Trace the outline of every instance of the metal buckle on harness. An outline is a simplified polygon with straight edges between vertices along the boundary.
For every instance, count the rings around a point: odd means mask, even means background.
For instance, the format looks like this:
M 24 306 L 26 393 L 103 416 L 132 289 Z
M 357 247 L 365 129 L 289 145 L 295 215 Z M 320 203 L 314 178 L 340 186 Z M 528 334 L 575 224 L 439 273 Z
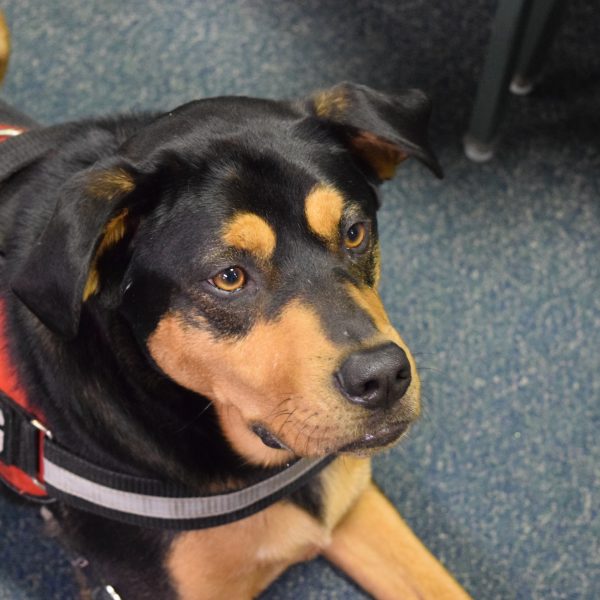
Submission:
M 52 433 L 39 421 L 19 406 L 5 394 L 0 391 L 0 461 L 6 465 L 16 467 L 28 475 L 39 489 L 45 490 L 43 483 L 39 480 L 40 466 L 40 445 L 44 436 L 52 440 Z
M 51 431 L 40 422 L 36 419 L 32 419 L 30 422 L 34 427 L 44 434 L 46 438 L 52 439 L 52 435 Z
M 5 420 L 4 413 L 0 407 L 0 455 L 3 451 L 4 447 L 4 430 Z
M 51 440 L 53 438 L 52 433 L 49 429 L 42 424 L 38 419 L 33 419 L 29 422 L 33 427 L 43 434 L 43 436 Z M 40 482 L 37 476 L 32 476 L 32 482 L 46 492 L 46 486 L 41 482 Z M 38 451 L 37 453 L 38 459 L 40 455 L 38 446 Z M 39 473 L 39 464 L 37 473 Z M 42 443 L 39 440 L 38 443 Z

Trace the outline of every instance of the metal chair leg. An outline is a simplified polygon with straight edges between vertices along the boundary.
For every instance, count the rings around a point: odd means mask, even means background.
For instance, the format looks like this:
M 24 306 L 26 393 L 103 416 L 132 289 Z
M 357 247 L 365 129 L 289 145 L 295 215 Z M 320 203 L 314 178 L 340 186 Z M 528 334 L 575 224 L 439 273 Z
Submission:
M 565 0 L 533 0 L 533 3 L 525 32 L 521 50 L 518 58 L 514 76 L 510 85 L 510 91 L 515 94 L 522 95 L 530 93 L 539 79 L 542 66 L 559 26 L 566 4 Z
M 468 130 L 463 140 L 465 153 L 472 161 L 483 162 L 492 158 L 494 140 L 506 103 L 509 91 L 509 83 L 514 73 L 531 7 L 531 0 L 500 0 L 496 15 L 494 19 L 488 51 L 480 81 Z

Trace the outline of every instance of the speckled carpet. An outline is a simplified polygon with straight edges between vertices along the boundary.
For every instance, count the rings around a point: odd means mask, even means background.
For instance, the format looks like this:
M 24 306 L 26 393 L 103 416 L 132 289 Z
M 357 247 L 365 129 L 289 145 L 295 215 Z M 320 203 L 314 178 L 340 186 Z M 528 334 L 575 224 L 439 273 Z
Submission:
M 410 85 L 430 90 L 437 104 L 431 135 L 447 174 L 444 182 L 434 181 L 418 163 L 403 167 L 397 180 L 386 185 L 380 221 L 384 262 L 382 293 L 393 320 L 419 358 L 425 383 L 425 417 L 402 446 L 375 460 L 375 477 L 419 535 L 477 599 L 598 599 L 600 595 L 600 22 L 594 1 L 573 0 L 549 57 L 544 81 L 530 98 L 513 98 L 496 159 L 481 167 L 465 160 L 460 145 L 495 5 L 491 0 L 428 1 L 424 0 L 283 0 L 137 1 L 12 0 L 1 2 L 13 31 L 14 53 L 2 98 L 42 122 L 51 123 L 86 115 L 142 108 L 169 108 L 197 97 L 232 93 L 289 98 L 347 78 L 389 91 Z M 0 598 L 10 600 L 71 599 L 76 595 L 67 560 L 59 548 L 39 536 L 41 521 L 36 513 L 0 502 Z M 290 569 L 263 597 L 267 599 L 352 599 L 366 596 L 322 559 Z

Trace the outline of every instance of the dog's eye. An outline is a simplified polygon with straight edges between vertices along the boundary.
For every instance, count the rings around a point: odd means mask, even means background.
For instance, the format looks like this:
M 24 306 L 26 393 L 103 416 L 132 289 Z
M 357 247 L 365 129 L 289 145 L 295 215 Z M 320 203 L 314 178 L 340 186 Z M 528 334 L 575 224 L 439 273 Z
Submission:
M 359 222 L 352 225 L 346 232 L 344 239 L 344 244 L 347 249 L 354 250 L 360 249 L 366 239 L 367 235 L 367 229 L 364 223 Z
M 223 270 L 208 281 L 218 289 L 228 292 L 235 292 L 243 288 L 246 282 L 246 274 L 242 268 L 235 266 Z

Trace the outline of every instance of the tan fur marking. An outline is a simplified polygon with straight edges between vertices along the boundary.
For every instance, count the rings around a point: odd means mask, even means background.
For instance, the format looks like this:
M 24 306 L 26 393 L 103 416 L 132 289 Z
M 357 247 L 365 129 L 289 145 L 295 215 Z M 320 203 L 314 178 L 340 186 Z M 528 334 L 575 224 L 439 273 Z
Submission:
M 378 600 L 468 600 L 469 596 L 417 538 L 390 503 L 370 481 L 370 461 L 342 456 L 326 469 L 323 475 L 325 511 L 325 521 L 321 524 L 299 508 L 284 501 L 248 518 L 226 526 L 180 534 L 174 539 L 166 560 L 167 569 L 181 600 L 218 600 L 225 598 L 248 600 L 257 596 L 288 567 L 297 562 L 310 559 L 321 552 Z
M 182 534 L 175 539 L 167 559 L 168 570 L 182 600 L 208 600 L 226 598 L 245 600 L 255 597 L 289 566 L 296 562 L 312 559 L 331 543 L 331 532 L 350 510 L 370 482 L 370 460 L 343 456 L 337 459 L 323 473 L 323 498 L 325 509 L 324 523 L 320 523 L 298 507 L 286 502 L 281 502 L 251 517 L 226 526 Z
M 348 403 L 334 386 L 332 375 L 353 347 L 335 345 L 327 337 L 313 308 L 295 299 L 287 305 L 277 319 L 272 321 L 258 321 L 245 337 L 224 340 L 214 338 L 207 324 L 199 317 L 194 324 L 177 313 L 164 315 L 148 341 L 148 349 L 156 362 L 166 374 L 181 385 L 213 400 L 213 405 L 227 439 L 244 458 L 254 464 L 274 465 L 289 461 L 290 453 L 266 447 L 250 429 L 255 422 L 266 426 L 297 454 L 304 456 L 319 456 L 333 451 L 367 433 L 365 416 L 360 407 Z M 373 347 L 393 340 L 406 351 L 412 370 L 412 382 L 399 408 L 398 418 L 411 420 L 418 416 L 420 382 L 412 355 L 389 321 L 378 296 L 371 288 L 357 288 L 348 284 L 348 293 L 361 308 L 371 315 L 379 331 L 367 344 Z
M 276 235 L 273 229 L 264 219 L 257 215 L 252 213 L 239 213 L 225 227 L 222 236 L 224 240 L 229 246 L 252 253 L 259 259 L 265 261 L 269 260 L 272 256 L 276 245 Z
M 257 514 L 226 526 L 185 533 L 178 536 L 173 543 L 166 563 L 181 600 L 220 600 L 224 599 L 247 600 L 253 599 L 291 564 L 312 558 L 330 542 L 330 536 L 326 529 L 301 509 L 287 502 L 280 502 Z
M 121 195 L 124 195 L 133 191 L 135 187 L 135 183 L 133 177 L 121 167 L 104 171 L 91 175 L 86 190 L 89 195 L 95 198 L 111 201 Z
M 371 479 L 371 460 L 367 458 L 359 458 L 351 456 L 341 456 L 323 473 L 322 480 L 325 511 L 324 522 L 329 529 L 335 527 L 353 505 L 369 484 Z
M 373 286 L 376 291 L 378 289 L 381 277 L 381 251 L 380 246 L 378 241 L 373 249 L 374 261 L 374 284 Z
M 370 341 L 373 346 L 390 341 L 394 342 L 404 350 L 408 359 L 411 369 L 412 381 L 402 401 L 405 408 L 407 417 L 414 420 L 420 413 L 420 380 L 415 360 L 410 350 L 390 321 L 377 291 L 369 287 L 363 287 L 359 288 L 347 282 L 346 287 L 349 294 L 360 308 L 370 315 L 379 334 Z
M 124 236 L 126 232 L 126 219 L 128 215 L 128 209 L 123 209 L 112 219 L 107 224 L 104 230 L 103 236 L 97 249 L 91 265 L 87 280 L 84 288 L 83 297 L 84 302 L 92 295 L 99 291 L 100 283 L 100 279 L 97 267 L 98 260 L 107 250 L 117 244 Z
M 333 247 L 337 247 L 339 238 L 339 227 L 344 205 L 344 200 L 339 191 L 332 187 L 320 184 L 318 184 L 311 191 L 305 199 L 305 215 L 310 229 L 317 235 L 325 240 Z
M 469 596 L 427 549 L 403 520 L 392 505 L 372 483 L 367 488 L 354 506 L 333 533 L 332 542 L 324 552 L 325 556 L 344 571 L 368 592 L 379 600 L 468 600 Z
M 360 307 L 363 310 L 370 315 L 377 329 L 381 332 L 387 332 L 391 326 L 389 319 L 379 295 L 376 290 L 366 286 L 359 288 L 349 283 L 344 284 L 349 294 Z
M 350 142 L 357 154 L 373 168 L 381 180 L 387 180 L 393 178 L 395 174 L 397 166 L 409 156 L 394 145 L 381 139 L 369 132 L 362 131 L 359 134 L 352 138 Z
M 321 118 L 334 118 L 343 115 L 346 111 L 348 107 L 348 100 L 343 90 L 336 88 L 335 88 L 318 93 L 314 99 L 314 107 L 316 115 Z
M 7 71 L 11 48 L 11 42 L 10 31 L 3 12 L 0 9 L 0 83 L 2 82 Z
M 324 333 L 314 309 L 296 300 L 287 305 L 277 320 L 257 322 L 245 337 L 231 340 L 215 340 L 201 321 L 192 326 L 176 314 L 165 316 L 149 339 L 148 346 L 151 355 L 164 372 L 185 387 L 212 399 L 226 436 L 238 451 L 251 462 L 261 464 L 277 464 L 290 459 L 286 452 L 267 448 L 249 429 L 249 423 L 260 422 L 267 426 L 289 446 L 304 456 L 321 455 L 355 439 L 363 424 L 360 408 L 349 405 L 334 387 L 331 375 L 343 356 L 344 348 L 334 345 Z

